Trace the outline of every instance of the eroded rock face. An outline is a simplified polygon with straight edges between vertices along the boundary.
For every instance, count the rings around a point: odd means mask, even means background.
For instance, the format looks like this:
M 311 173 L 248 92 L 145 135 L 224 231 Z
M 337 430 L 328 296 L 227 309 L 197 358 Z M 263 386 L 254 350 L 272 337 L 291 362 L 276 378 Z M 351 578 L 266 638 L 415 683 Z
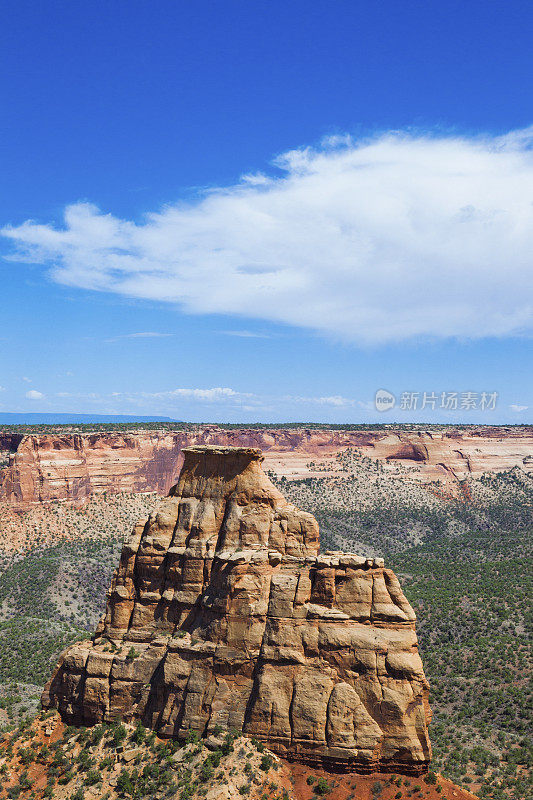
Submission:
M 279 475 L 304 478 L 318 474 L 307 466 L 310 459 L 328 463 L 335 470 L 335 455 L 348 448 L 357 448 L 363 455 L 373 459 L 407 462 L 422 482 L 442 480 L 453 494 L 458 491 L 457 482 L 468 476 L 479 477 L 483 472 L 508 470 L 517 466 L 529 473 L 532 468 L 533 427 L 529 426 L 517 427 L 462 427 L 412 432 L 381 428 L 362 430 L 292 429 L 221 429 L 214 425 L 198 425 L 182 431 L 158 431 L 33 434 L 29 435 L 0 433 L 0 500 L 21 510 L 35 503 L 62 500 L 80 502 L 93 495 L 108 492 L 168 492 L 183 462 L 182 449 L 192 445 L 241 446 L 261 448 L 265 452 L 267 464 Z
M 425 771 L 430 758 L 428 689 L 417 647 L 415 615 L 392 571 L 384 568 L 383 561 L 338 552 L 319 555 L 319 530 L 315 518 L 289 504 L 261 470 L 262 451 L 251 448 L 190 447 L 184 450 L 185 460 L 178 482 L 146 522 L 139 523 L 124 547 L 108 596 L 107 610 L 92 642 L 83 642 L 66 650 L 42 697 L 43 707 L 57 707 L 65 721 L 90 724 L 102 721 L 139 719 L 162 735 L 181 738 L 192 728 L 202 734 L 211 732 L 218 726 L 240 730 L 265 742 L 273 751 L 301 760 L 349 769 Z

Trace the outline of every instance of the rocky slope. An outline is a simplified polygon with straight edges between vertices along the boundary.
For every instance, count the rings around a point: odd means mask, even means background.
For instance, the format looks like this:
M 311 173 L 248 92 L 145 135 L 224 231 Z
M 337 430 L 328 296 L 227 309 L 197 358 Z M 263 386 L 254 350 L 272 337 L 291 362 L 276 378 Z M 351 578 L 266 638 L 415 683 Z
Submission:
M 475 796 L 437 774 L 429 773 L 421 778 L 388 774 L 329 773 L 278 757 L 256 740 L 230 734 L 187 744 L 160 739 L 140 726 L 123 725 L 102 725 L 91 728 L 67 728 L 53 712 L 46 713 L 32 723 L 0 738 L 0 797 L 38 799 L 52 797 L 56 800 L 115 800 L 119 798 L 149 798 L 156 800 L 238 800 L 244 797 L 253 800 L 309 800 L 388 800 L 415 797 L 419 800 L 475 800 Z
M 93 639 L 67 649 L 42 697 L 43 706 L 57 708 L 65 721 L 88 724 L 119 719 L 140 720 L 163 736 L 182 739 L 192 730 L 204 735 L 231 728 L 246 733 L 276 752 L 302 762 L 344 769 L 425 772 L 430 761 L 428 688 L 417 647 L 415 615 L 392 571 L 384 568 L 383 561 L 335 552 L 319 555 L 319 528 L 314 518 L 287 502 L 262 471 L 260 450 L 251 448 L 186 447 L 179 482 L 145 522 L 139 523 L 126 543 L 109 593 L 106 613 Z
M 526 471 L 533 467 L 533 428 L 471 427 L 456 428 L 439 426 L 416 430 L 411 427 L 381 427 L 352 430 L 338 430 L 294 428 L 233 429 L 209 426 L 191 426 L 178 430 L 123 432 L 24 434 L 0 432 L 0 500 L 21 508 L 36 502 L 59 500 L 81 501 L 96 493 L 153 491 L 165 495 L 173 484 L 183 462 L 182 449 L 187 446 L 200 444 L 258 447 L 265 452 L 266 466 L 280 476 L 304 478 L 319 474 L 325 467 L 334 468 L 335 455 L 347 448 L 358 448 L 362 455 L 385 461 L 396 461 L 411 466 L 409 480 L 426 482 L 441 480 L 453 494 L 459 491 L 458 482 L 466 476 L 478 476 L 487 471 L 501 471 L 517 466 Z

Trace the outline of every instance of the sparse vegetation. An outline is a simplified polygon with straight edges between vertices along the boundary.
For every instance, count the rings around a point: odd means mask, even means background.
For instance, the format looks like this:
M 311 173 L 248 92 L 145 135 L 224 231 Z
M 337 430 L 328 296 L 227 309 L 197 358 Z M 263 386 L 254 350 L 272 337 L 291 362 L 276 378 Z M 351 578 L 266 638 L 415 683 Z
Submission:
M 427 488 L 405 480 L 409 467 L 379 464 L 350 451 L 339 457 L 339 474 L 294 481 L 275 480 L 288 498 L 319 517 L 324 549 L 344 549 L 368 555 L 382 555 L 400 577 L 404 591 L 417 611 L 420 650 L 431 687 L 431 701 L 434 717 L 430 732 L 434 750 L 434 769 L 489 800 L 521 800 L 533 794 L 531 775 L 531 585 L 532 479 L 519 469 L 466 481 L 465 500 L 446 496 L 438 483 Z M 39 695 L 61 650 L 73 640 L 88 636 L 102 613 L 106 588 L 117 562 L 123 536 L 153 504 L 156 496 L 113 496 L 93 498 L 82 510 L 58 503 L 29 512 L 18 520 L 33 526 L 34 546 L 29 552 L 3 553 L 0 563 L 0 723 L 12 731 L 12 747 L 18 748 L 19 723 L 37 708 Z M 60 781 L 70 786 L 72 769 L 83 774 L 84 786 L 73 787 L 69 797 L 81 798 L 114 763 L 116 746 L 142 746 L 155 755 L 156 764 L 126 764 L 118 776 L 123 797 L 162 795 L 173 784 L 168 767 L 173 751 L 140 726 L 121 735 L 120 726 L 99 726 L 87 734 L 88 747 L 103 748 L 101 753 L 73 763 L 63 744 L 55 750 L 46 745 L 33 751 L 25 741 L 20 752 L 21 767 L 52 758 L 48 797 Z M 188 757 L 179 770 L 177 797 L 201 797 L 201 788 L 218 780 L 223 760 L 234 752 L 234 737 L 226 737 L 219 751 L 206 755 L 195 732 L 190 731 Z M 253 773 L 242 770 L 239 789 L 245 797 L 255 774 L 267 780 L 273 759 L 257 742 Z M 416 784 L 396 783 L 395 798 L 423 796 L 428 786 L 440 791 L 435 774 L 431 773 Z M 27 794 L 22 770 L 17 784 L 9 788 L 13 796 Z M 47 530 L 63 530 L 65 539 L 50 545 Z M 329 792 L 317 779 L 311 788 L 317 798 Z M 81 741 L 84 733 L 72 730 L 67 741 Z
M 438 485 L 432 488 L 435 494 L 400 479 L 405 466 L 385 467 L 352 451 L 338 457 L 345 476 L 275 481 L 290 500 L 315 514 L 321 525 L 322 548 L 343 549 L 367 555 L 383 555 L 401 580 L 403 590 L 415 609 L 420 651 L 431 688 L 430 700 L 434 716 L 430 731 L 434 754 L 434 767 L 455 782 L 492 800 L 522 800 L 533 793 L 532 770 L 533 750 L 529 736 L 533 703 L 532 680 L 533 669 L 531 596 L 532 592 L 531 550 L 533 538 L 533 479 L 518 469 L 468 480 L 468 502 L 441 496 Z

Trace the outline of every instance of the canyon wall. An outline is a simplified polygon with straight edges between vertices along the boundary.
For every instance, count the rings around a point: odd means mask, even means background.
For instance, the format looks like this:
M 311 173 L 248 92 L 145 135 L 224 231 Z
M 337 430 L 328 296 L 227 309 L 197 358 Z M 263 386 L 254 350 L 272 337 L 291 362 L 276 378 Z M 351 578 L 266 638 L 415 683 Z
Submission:
M 348 447 L 357 447 L 364 456 L 385 460 L 397 460 L 413 466 L 413 477 L 422 481 L 441 480 L 452 484 L 469 475 L 478 476 L 484 472 L 508 469 L 517 466 L 527 471 L 533 468 L 533 427 L 478 427 L 439 428 L 414 431 L 392 427 L 360 430 L 294 429 L 224 429 L 211 424 L 173 431 L 158 431 L 31 434 L 0 433 L 0 500 L 17 507 L 54 500 L 82 501 L 94 493 L 153 491 L 165 495 L 174 482 L 183 462 L 183 447 L 203 444 L 257 447 L 265 452 L 266 466 L 277 474 L 295 478 L 310 477 L 325 466 L 334 470 L 334 455 Z
M 125 546 L 108 595 L 107 611 L 92 640 L 71 646 L 64 654 L 42 697 L 43 706 L 57 708 L 65 722 L 89 724 L 119 719 L 140 720 L 163 736 L 184 739 L 190 730 L 209 736 L 234 728 L 265 743 L 271 750 L 295 760 L 340 769 L 368 771 L 383 770 L 424 773 L 430 760 L 428 686 L 418 652 L 414 613 L 393 573 L 382 561 L 339 552 L 319 553 L 319 531 L 315 518 L 287 502 L 261 469 L 262 452 L 254 448 L 189 447 L 183 451 L 185 459 L 178 483 L 147 519 L 139 523 Z

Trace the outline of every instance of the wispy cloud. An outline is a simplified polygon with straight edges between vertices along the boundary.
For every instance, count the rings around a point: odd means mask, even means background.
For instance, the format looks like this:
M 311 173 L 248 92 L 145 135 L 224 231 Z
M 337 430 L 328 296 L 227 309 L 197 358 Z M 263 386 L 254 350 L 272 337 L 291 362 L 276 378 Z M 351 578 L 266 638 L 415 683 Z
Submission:
M 55 396 L 61 398 L 68 398 L 87 399 L 91 400 L 100 399 L 101 395 L 97 393 L 70 392 L 66 391 L 57 392 Z
M 105 340 L 108 343 L 114 342 L 125 339 L 143 339 L 164 338 L 171 337 L 175 335 L 171 333 L 149 332 L 137 332 L 135 333 L 125 334 L 116 336 Z
M 155 412 L 154 408 L 179 413 L 179 409 L 188 405 L 211 406 L 215 405 L 247 411 L 261 411 L 279 409 L 289 410 L 295 407 L 314 409 L 318 407 L 347 408 L 364 405 L 359 401 L 338 395 L 326 396 L 301 396 L 261 394 L 236 390 L 230 387 L 184 388 L 176 388 L 150 392 L 146 391 L 115 391 L 107 394 L 60 391 L 56 393 L 55 397 L 63 399 L 81 400 L 91 404 L 105 405 L 107 409 L 111 405 L 118 410 L 131 406 Z
M 187 400 L 192 400 L 211 403 L 216 402 L 234 402 L 238 400 L 251 398 L 254 394 L 238 392 L 228 387 L 205 388 L 179 388 L 166 391 L 150 393 L 141 393 L 143 397 L 164 398 L 181 398 Z
M 27 399 L 34 400 L 40 400 L 44 398 L 46 396 L 41 392 L 33 389 L 28 391 L 25 395 Z
M 351 399 L 336 395 L 337 396 L 319 396 L 315 397 L 295 396 L 288 396 L 283 399 L 291 403 L 330 406 L 341 407 L 352 406 L 357 402 Z
M 227 331 L 219 331 L 223 335 L 245 338 L 259 338 L 263 339 L 272 338 L 270 334 L 257 333 L 252 331 L 246 330 L 229 330 Z
M 178 401 L 206 404 L 216 404 L 239 405 L 245 402 L 255 402 L 257 396 L 251 393 L 237 391 L 229 387 L 213 387 L 211 388 L 179 388 L 150 392 L 142 391 L 124 392 L 114 391 L 107 397 L 114 401 L 127 402 L 138 404 L 156 403 L 164 403 L 166 408 L 172 404 L 175 408 Z
M 237 315 L 294 325 L 360 343 L 379 343 L 417 337 L 463 337 L 510 336 L 532 331 L 532 302 L 533 205 L 530 198 L 533 181 L 533 128 L 499 137 L 444 136 L 394 132 L 359 141 L 339 136 L 315 148 L 303 148 L 285 153 L 274 162 L 284 175 L 250 174 L 235 185 L 210 191 L 194 202 L 168 206 L 139 223 L 118 218 L 84 202 L 67 206 L 62 227 L 30 221 L 2 230 L 15 246 L 14 257 L 47 266 L 54 280 L 72 286 L 179 304 L 189 313 Z
M 527 405 L 511 404 L 510 403 L 509 407 L 513 412 L 520 413 L 528 409 L 529 408 Z

